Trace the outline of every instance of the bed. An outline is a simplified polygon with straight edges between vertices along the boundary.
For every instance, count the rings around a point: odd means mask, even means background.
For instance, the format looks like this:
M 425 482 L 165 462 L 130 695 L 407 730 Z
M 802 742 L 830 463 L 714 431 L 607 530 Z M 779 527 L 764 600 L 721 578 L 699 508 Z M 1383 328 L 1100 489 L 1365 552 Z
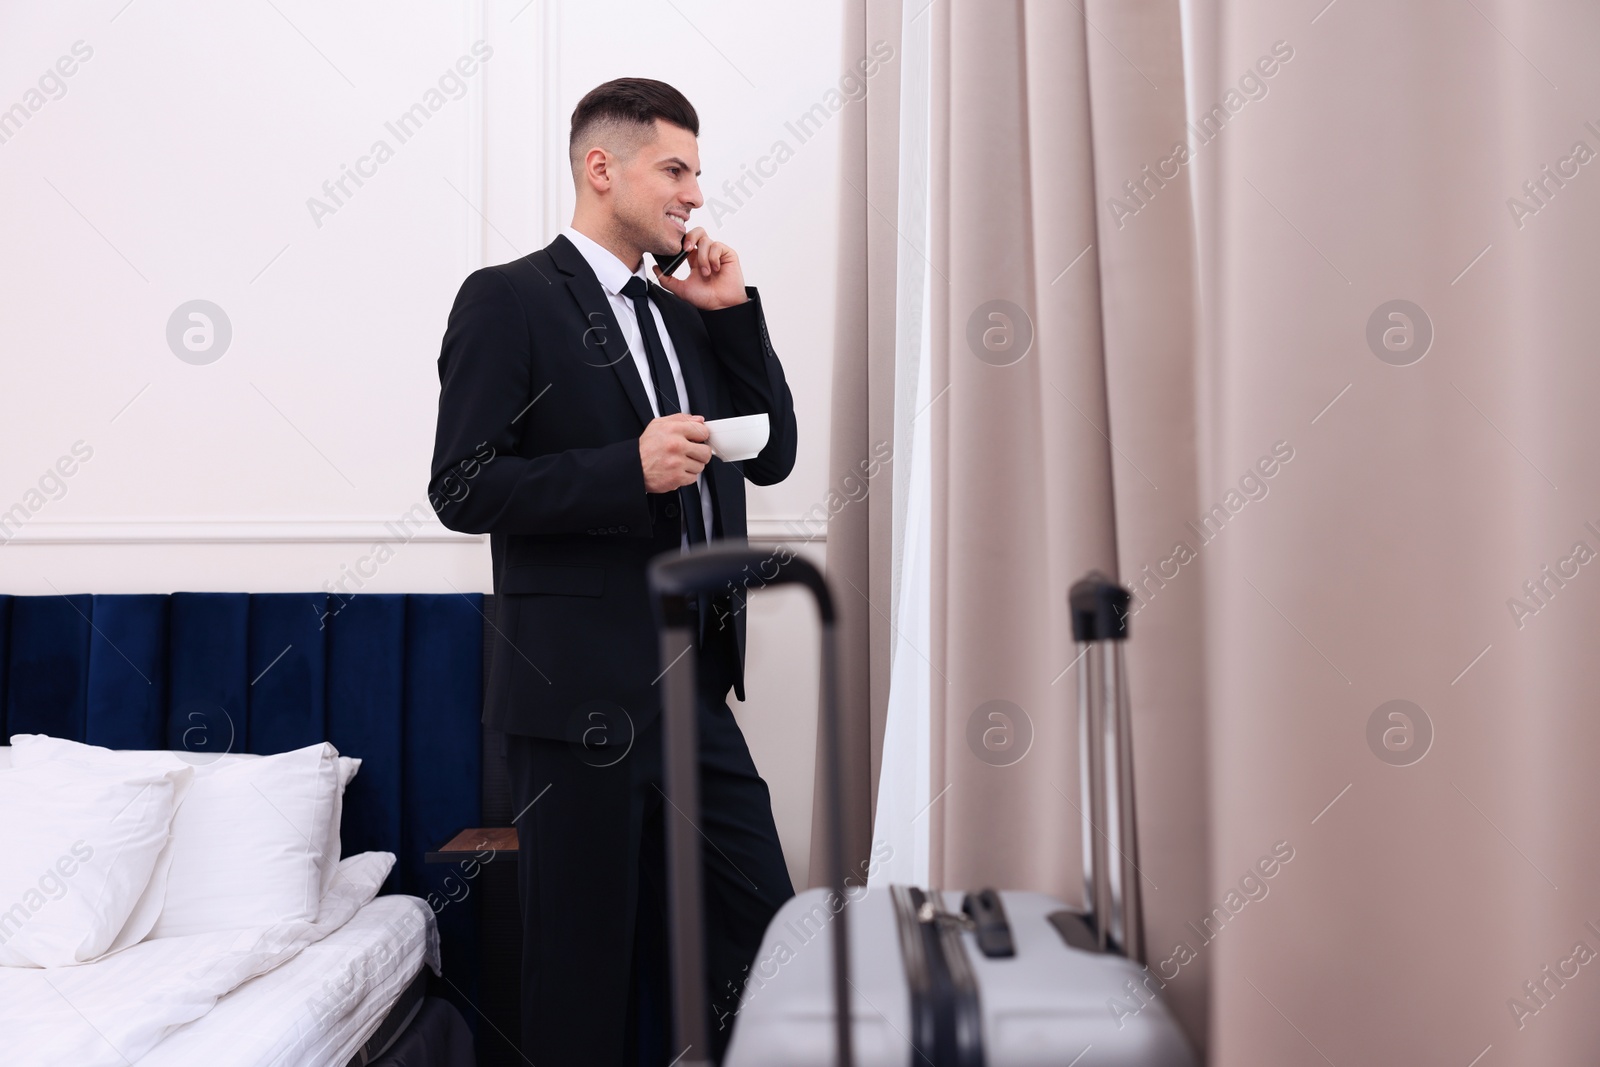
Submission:
M 279 756 L 328 741 L 362 762 L 333 820 L 343 841 L 342 883 L 312 916 L 238 931 L 147 939 L 81 966 L 0 969 L 0 1025 L 8 1063 L 271 1064 L 465 1067 L 472 1062 L 478 951 L 476 900 L 447 898 L 448 869 L 425 867 L 424 854 L 462 826 L 481 822 L 483 598 L 475 596 L 275 594 L 174 594 L 170 596 L 0 597 L 0 742 L 14 734 L 45 735 L 118 751 L 166 748 L 195 764 L 232 752 Z
M 183 1067 L 195 1064 L 235 1064 L 261 1067 L 344 1067 L 377 1035 L 364 1063 L 380 1056 L 422 1007 L 425 968 L 439 973 L 438 931 L 431 910 L 415 896 L 380 896 L 361 908 L 347 923 L 275 970 L 250 980 L 219 1000 L 205 1016 L 174 1031 L 137 1063 L 142 1067 Z M 392 1023 L 388 1031 L 378 1034 L 386 1019 Z

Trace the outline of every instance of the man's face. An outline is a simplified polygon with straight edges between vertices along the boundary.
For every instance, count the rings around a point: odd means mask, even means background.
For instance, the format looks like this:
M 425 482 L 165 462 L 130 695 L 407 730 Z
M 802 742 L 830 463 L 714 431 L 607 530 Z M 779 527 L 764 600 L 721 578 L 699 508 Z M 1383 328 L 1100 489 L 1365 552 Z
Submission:
M 654 140 L 642 145 L 628 161 L 619 164 L 613 189 L 613 214 L 620 236 L 641 250 L 659 257 L 670 257 L 680 250 L 690 211 L 704 204 L 697 178 L 700 170 L 696 137 L 686 129 L 656 119 Z

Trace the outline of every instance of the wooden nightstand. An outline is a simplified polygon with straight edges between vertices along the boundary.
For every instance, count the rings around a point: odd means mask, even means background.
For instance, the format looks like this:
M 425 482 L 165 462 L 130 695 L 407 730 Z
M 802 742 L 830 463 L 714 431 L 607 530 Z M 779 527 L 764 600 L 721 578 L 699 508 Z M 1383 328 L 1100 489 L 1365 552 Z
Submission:
M 478 858 L 480 853 L 487 852 L 516 854 L 518 850 L 517 832 L 514 827 L 464 828 L 437 850 L 426 853 L 425 862 L 432 863 L 468 862 L 475 859 L 480 863 L 487 863 L 491 860 Z
M 478 919 L 481 1024 L 478 1028 L 478 1062 L 483 1065 L 521 1065 L 527 1062 L 515 1046 L 520 1039 L 522 931 L 517 880 L 518 841 L 515 827 L 464 828 L 436 850 L 425 853 L 427 864 L 455 864 L 456 870 L 445 877 L 446 899 L 428 901 L 436 912 L 474 893 L 479 894 Z

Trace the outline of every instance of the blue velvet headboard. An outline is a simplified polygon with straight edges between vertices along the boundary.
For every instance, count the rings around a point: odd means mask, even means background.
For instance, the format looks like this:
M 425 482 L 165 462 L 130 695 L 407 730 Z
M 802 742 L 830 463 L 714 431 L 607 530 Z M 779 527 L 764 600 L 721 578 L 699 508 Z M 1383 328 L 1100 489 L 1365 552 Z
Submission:
M 451 868 L 425 865 L 424 856 L 461 828 L 480 825 L 483 620 L 481 595 L 364 594 L 343 598 L 314 594 L 177 593 L 169 595 L 0 596 L 0 743 L 14 733 L 42 733 L 112 748 L 273 754 L 326 740 L 364 763 L 346 793 L 342 827 L 343 853 L 393 851 L 398 861 L 385 889 L 445 901 L 441 884 Z M 473 995 L 477 974 L 476 901 L 469 897 L 438 912 L 446 972 L 468 997 Z

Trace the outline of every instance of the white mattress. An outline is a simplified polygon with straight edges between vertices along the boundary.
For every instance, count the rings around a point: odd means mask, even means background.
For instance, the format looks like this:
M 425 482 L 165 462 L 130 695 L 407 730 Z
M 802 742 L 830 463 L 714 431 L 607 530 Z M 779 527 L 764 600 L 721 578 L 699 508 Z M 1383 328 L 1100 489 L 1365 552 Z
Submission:
M 439 938 L 432 910 L 417 897 L 396 895 L 374 898 L 337 930 L 307 947 L 282 966 L 249 980 L 221 998 L 207 1014 L 175 1030 L 138 1061 L 139 1067 L 172 1067 L 205 1064 L 220 1067 L 343 1067 L 378 1027 L 400 995 L 425 964 L 440 974 Z

